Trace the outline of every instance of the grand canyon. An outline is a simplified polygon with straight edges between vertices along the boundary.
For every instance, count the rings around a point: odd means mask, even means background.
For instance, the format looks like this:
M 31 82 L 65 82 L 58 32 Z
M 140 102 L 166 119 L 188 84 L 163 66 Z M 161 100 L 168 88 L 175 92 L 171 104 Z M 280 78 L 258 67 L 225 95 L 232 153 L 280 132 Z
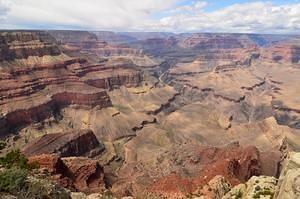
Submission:
M 300 197 L 300 153 L 300 97 L 300 37 L 288 35 L 252 34 L 194 33 L 180 34 L 151 32 L 145 33 L 133 32 L 82 31 L 51 30 L 47 31 L 13 30 L 8 31 L 2 30 L 0 36 L 0 139 L 3 146 L 1 152 L 2 157 L 17 149 L 25 156 L 29 163 L 36 163 L 40 166 L 27 176 L 27 181 L 38 183 L 47 189 L 45 196 L 31 195 L 15 196 L 19 198 L 156 198 L 216 198 L 275 198 L 284 199 Z M 2 192 L 2 196 L 15 198 L 12 194 Z

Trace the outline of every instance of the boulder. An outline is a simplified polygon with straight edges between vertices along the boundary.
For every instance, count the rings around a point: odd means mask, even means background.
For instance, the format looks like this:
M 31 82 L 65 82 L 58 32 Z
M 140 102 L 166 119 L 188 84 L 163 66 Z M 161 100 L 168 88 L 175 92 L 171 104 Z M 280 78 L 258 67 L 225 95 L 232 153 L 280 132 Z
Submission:
M 275 191 L 277 183 L 277 179 L 273 177 L 265 176 L 254 176 L 244 184 L 240 184 L 236 186 L 227 193 L 222 199 L 226 199 L 239 198 L 248 199 L 259 198 L 272 199 L 274 196 Z

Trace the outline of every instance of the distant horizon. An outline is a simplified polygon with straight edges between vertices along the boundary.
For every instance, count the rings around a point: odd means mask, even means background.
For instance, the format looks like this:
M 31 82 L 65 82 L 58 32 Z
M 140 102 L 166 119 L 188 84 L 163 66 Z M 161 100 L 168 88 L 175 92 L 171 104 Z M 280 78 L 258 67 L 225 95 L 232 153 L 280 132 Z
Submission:
M 253 35 L 273 35 L 292 36 L 300 36 L 300 31 L 297 35 L 297 33 L 256 33 L 234 32 L 177 32 L 157 31 L 120 31 L 108 30 L 104 30 L 78 29 L 29 29 L 31 28 L 25 29 L 1 29 L 0 27 L 0 32 L 19 31 L 29 31 L 27 32 L 34 31 L 65 31 L 84 32 L 110 32 L 119 34 L 126 33 L 161 33 L 177 35 L 186 34 L 230 34 Z
M 300 32 L 300 0 L 270 0 L 266 1 L 258 0 L 213 0 L 209 1 L 203 0 L 146 0 L 142 1 L 138 0 L 87 0 L 83 1 L 79 0 L 45 0 L 41 1 L 29 0 L 0 0 L 0 29 L 14 30 L 15 29 L 38 30 L 77 30 L 96 31 L 131 32 L 161 32 L 184 33 L 227 33 L 260 34 L 283 34 L 298 35 Z

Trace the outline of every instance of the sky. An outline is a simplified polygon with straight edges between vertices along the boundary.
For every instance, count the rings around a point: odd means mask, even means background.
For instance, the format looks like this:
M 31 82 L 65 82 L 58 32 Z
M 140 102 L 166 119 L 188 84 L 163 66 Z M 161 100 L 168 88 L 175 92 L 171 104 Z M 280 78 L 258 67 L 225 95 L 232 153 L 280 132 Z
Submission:
M 129 31 L 139 31 L 178 32 L 220 32 L 253 33 L 271 33 L 300 34 L 300 0 L 269 0 L 265 1 L 253 0 L 176 0 L 0 0 L 0 29 L 61 29 L 96 30 Z

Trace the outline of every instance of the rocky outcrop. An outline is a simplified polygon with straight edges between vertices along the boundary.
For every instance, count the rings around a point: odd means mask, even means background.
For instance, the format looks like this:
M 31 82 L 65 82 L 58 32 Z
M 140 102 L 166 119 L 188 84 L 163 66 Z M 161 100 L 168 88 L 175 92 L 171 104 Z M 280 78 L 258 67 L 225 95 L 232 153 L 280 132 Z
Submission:
M 282 165 L 282 170 L 281 168 L 279 179 L 273 177 L 267 176 L 254 176 L 244 184 L 240 184 L 232 188 L 222 199 L 240 198 L 244 199 L 259 198 L 281 199 L 290 198 L 299 198 L 300 194 L 299 185 L 300 187 L 300 182 L 299 178 L 300 174 L 300 153 L 290 152 L 287 157 L 284 161 Z
M 52 174 L 56 174 L 61 173 L 61 174 L 67 170 L 66 166 L 61 159 L 57 154 L 41 154 L 43 155 L 32 156 L 28 158 L 29 163 L 38 163 L 41 169 L 42 168 L 46 168 L 49 173 Z
M 82 130 L 80 131 L 76 131 L 65 133 L 60 133 L 48 134 L 43 136 L 32 142 L 25 147 L 23 151 L 27 156 L 31 156 L 45 154 L 56 154 L 62 157 L 77 156 L 82 156 L 84 155 L 91 156 L 99 154 L 100 152 L 104 150 L 104 145 L 98 141 L 96 137 L 91 130 Z
M 300 46 L 298 43 L 299 41 L 294 42 L 290 41 L 292 42 L 282 42 L 278 44 L 272 46 L 266 49 L 263 55 L 263 58 L 267 60 L 272 62 L 283 63 L 297 64 L 300 63 Z
M 47 169 L 50 173 L 51 178 L 64 187 L 72 190 L 77 191 L 83 192 L 88 194 L 93 193 L 102 193 L 105 189 L 104 174 L 103 167 L 99 165 L 97 161 L 88 158 L 78 157 L 71 157 L 62 159 L 56 155 L 45 155 L 33 156 L 29 158 L 29 162 L 37 162 L 41 168 Z
M 166 165 L 160 170 L 156 167 L 147 171 L 148 167 L 143 167 L 143 170 L 139 170 L 140 165 L 134 166 L 129 164 L 120 171 L 120 181 L 113 185 L 113 190 L 121 195 L 127 192 L 134 195 L 137 195 L 146 190 L 152 193 L 162 195 L 167 197 L 171 196 L 184 196 L 197 190 L 198 187 L 205 185 L 217 175 L 223 175 L 232 185 L 236 185 L 242 182 L 246 182 L 251 176 L 261 174 L 261 162 L 259 152 L 255 147 L 248 147 L 242 148 L 237 144 L 233 144 L 223 148 L 210 147 L 206 146 L 201 147 L 187 146 L 182 146 L 167 153 L 158 158 L 161 164 Z M 145 187 L 145 183 L 141 182 L 147 178 L 149 182 L 153 182 L 153 183 Z M 127 186 L 121 179 L 127 178 Z M 162 173 L 166 173 L 169 171 L 168 175 L 162 175 Z M 154 179 L 149 176 L 155 176 Z
M 226 193 L 230 191 L 231 187 L 231 185 L 223 176 L 217 175 L 219 176 L 216 176 L 211 180 L 204 186 L 200 188 L 199 188 L 194 192 L 192 193 L 193 197 L 200 197 L 216 199 L 222 198 Z
M 64 158 L 63 161 L 65 163 L 69 170 L 71 178 L 73 181 L 73 185 L 77 191 L 80 191 L 86 193 L 92 193 L 103 192 L 105 189 L 104 176 L 104 172 L 103 167 L 100 166 L 97 161 L 86 158 Z
M 284 198 L 299 198 L 300 196 L 300 153 L 297 153 L 293 152 L 288 155 L 287 159 L 283 162 L 282 169 L 279 178 L 278 184 L 278 188 L 276 194 L 277 199 Z
M 272 199 L 274 196 L 275 188 L 276 190 L 277 179 L 273 177 L 265 176 L 253 176 L 248 182 L 244 184 L 240 184 L 231 189 L 222 199 L 242 198 L 242 199 L 263 198 L 267 198 Z
M 60 51 L 57 45 L 54 44 L 55 39 L 45 32 L 43 31 L 0 31 L 0 49 L 1 47 L 0 56 L 0 62 L 3 61 L 18 59 L 25 59 L 31 56 L 36 56 L 41 57 L 47 55 L 59 55 Z

